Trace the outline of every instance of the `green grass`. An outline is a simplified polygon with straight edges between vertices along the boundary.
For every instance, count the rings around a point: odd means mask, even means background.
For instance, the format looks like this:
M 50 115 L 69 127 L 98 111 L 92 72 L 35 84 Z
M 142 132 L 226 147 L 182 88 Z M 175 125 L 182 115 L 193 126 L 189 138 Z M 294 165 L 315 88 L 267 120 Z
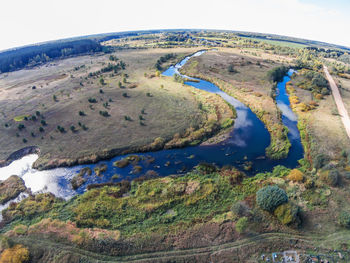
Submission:
M 29 118 L 30 115 L 26 114 L 22 115 L 21 115 L 14 117 L 14 119 L 13 120 L 17 122 L 19 122 L 24 121 L 25 117 Z
M 282 41 L 274 40 L 264 39 L 249 37 L 242 37 L 240 38 L 251 40 L 260 41 L 258 42 L 263 42 L 274 45 L 278 46 L 294 48 L 303 48 L 309 46 L 303 44 L 291 42 L 286 41 Z

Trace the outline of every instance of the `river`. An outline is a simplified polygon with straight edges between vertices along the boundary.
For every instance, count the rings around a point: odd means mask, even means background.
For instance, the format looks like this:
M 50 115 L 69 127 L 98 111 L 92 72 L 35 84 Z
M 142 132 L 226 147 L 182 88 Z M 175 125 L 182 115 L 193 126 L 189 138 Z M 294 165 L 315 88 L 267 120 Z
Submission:
M 35 154 L 31 154 L 13 162 L 8 166 L 0 168 L 0 180 L 4 180 L 14 174 L 20 176 L 25 182 L 26 186 L 34 192 L 51 192 L 57 196 L 68 199 L 77 194 L 84 193 L 87 185 L 93 183 L 117 182 L 124 179 L 131 180 L 140 176 L 149 170 L 154 170 L 161 176 L 167 176 L 173 174 L 181 174 L 190 170 L 201 162 L 214 163 L 219 166 L 232 165 L 241 169 L 249 162 L 252 170 L 247 171 L 247 175 L 253 175 L 259 172 L 270 171 L 277 165 L 283 165 L 290 168 L 297 167 L 299 159 L 303 158 L 303 150 L 297 125 L 297 118 L 290 107 L 286 85 L 294 71 L 290 70 L 284 80 L 278 83 L 276 102 L 282 113 L 282 123 L 289 128 L 288 137 L 292 145 L 287 158 L 279 160 L 270 160 L 265 157 L 265 150 L 270 143 L 270 136 L 264 125 L 251 110 L 238 100 L 230 96 L 208 81 L 191 78 L 185 84 L 206 91 L 217 94 L 236 108 L 237 116 L 234 126 L 227 139 L 214 145 L 201 145 L 190 147 L 137 154 L 143 158 L 139 163 L 142 168 L 142 172 L 134 174 L 132 165 L 122 168 L 114 167 L 112 163 L 129 155 L 120 156 L 94 164 L 40 171 L 33 169 L 32 165 L 39 156 Z M 76 190 L 71 189 L 70 179 L 84 167 L 88 167 L 92 169 L 101 164 L 106 164 L 108 168 L 101 176 L 92 175 L 87 177 L 87 182 Z M 202 55 L 205 51 L 199 51 L 191 56 L 187 57 L 177 64 L 168 68 L 162 75 L 170 77 L 176 74 L 180 74 L 178 70 L 192 57 Z M 119 174 L 119 179 L 111 179 L 114 174 Z M 150 162 L 153 158 L 155 162 Z

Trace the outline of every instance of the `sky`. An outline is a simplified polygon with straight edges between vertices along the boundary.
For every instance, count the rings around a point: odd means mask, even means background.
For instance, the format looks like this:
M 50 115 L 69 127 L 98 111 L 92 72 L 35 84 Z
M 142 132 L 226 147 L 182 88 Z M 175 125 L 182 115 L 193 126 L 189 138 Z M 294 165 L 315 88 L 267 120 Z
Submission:
M 343 45 L 350 47 L 350 36 L 349 32 L 350 18 L 350 0 L 209 0 L 175 0 L 171 1 L 159 0 L 100 0 L 96 1 L 82 0 L 1 0 L 0 30 L 1 34 L 0 50 L 46 41 L 84 35 L 134 30 L 191 28 L 202 29 L 214 29 L 233 30 L 276 34 L 297 37 Z

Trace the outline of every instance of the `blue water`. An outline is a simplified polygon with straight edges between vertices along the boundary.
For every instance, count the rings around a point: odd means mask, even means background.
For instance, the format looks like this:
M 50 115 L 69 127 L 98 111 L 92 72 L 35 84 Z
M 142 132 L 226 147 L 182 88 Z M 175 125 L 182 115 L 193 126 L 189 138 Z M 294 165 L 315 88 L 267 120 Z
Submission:
M 118 174 L 122 176 L 118 181 L 124 179 L 134 179 L 144 174 L 148 170 L 154 170 L 161 176 L 165 176 L 173 174 L 184 173 L 190 170 L 201 162 L 213 163 L 219 166 L 228 165 L 232 165 L 243 170 L 248 161 L 253 165 L 251 170 L 245 172 L 249 175 L 253 175 L 259 172 L 271 171 L 274 166 L 281 165 L 292 168 L 297 167 L 299 159 L 303 158 L 303 148 L 301 144 L 299 132 L 297 128 L 297 119 L 290 107 L 288 96 L 285 87 L 294 71 L 291 70 L 278 85 L 278 93 L 276 98 L 277 104 L 282 112 L 282 118 L 283 124 L 287 126 L 289 130 L 288 136 L 292 145 L 288 157 L 281 160 L 271 160 L 265 157 L 265 149 L 270 145 L 270 136 L 264 125 L 250 109 L 241 102 L 222 91 L 215 85 L 210 82 L 204 80 L 194 79 L 198 81 L 186 81 L 185 84 L 206 91 L 217 94 L 235 107 L 237 113 L 237 117 L 235 121 L 234 128 L 226 140 L 217 144 L 208 146 L 198 146 L 144 153 L 139 155 L 145 157 L 138 165 L 143 166 L 143 172 L 136 174 L 132 173 L 133 166 L 131 165 L 125 168 L 117 168 L 112 165 L 114 161 L 124 158 L 126 156 L 119 156 L 108 161 L 100 162 L 108 165 L 108 169 L 102 177 L 91 177 L 86 184 L 108 182 L 113 174 Z M 171 67 L 162 73 L 163 75 L 171 77 L 175 74 L 180 74 L 178 70 L 192 57 L 187 57 L 176 65 Z M 192 56 L 198 56 L 206 51 L 200 51 Z M 84 185 L 77 192 L 82 192 L 86 186 Z M 151 158 L 156 160 L 152 163 L 147 162 Z M 86 165 L 92 168 L 97 165 Z
M 141 173 L 133 173 L 133 164 L 123 168 L 118 168 L 113 166 L 113 162 L 124 158 L 129 155 L 120 156 L 94 164 L 55 169 L 44 172 L 54 177 L 49 183 L 56 194 L 62 197 L 68 197 L 77 193 L 80 194 L 86 191 L 86 185 L 93 183 L 117 182 L 124 179 L 131 180 L 145 174 L 149 170 L 155 171 L 161 176 L 167 176 L 173 174 L 182 174 L 190 170 L 195 166 L 202 162 L 213 163 L 219 166 L 228 165 L 232 165 L 242 170 L 249 161 L 252 167 L 250 171 L 244 171 L 249 175 L 253 175 L 259 172 L 271 171 L 274 166 L 281 165 L 292 168 L 297 167 L 299 159 L 303 158 L 303 149 L 301 144 L 299 132 L 297 128 L 297 119 L 290 107 L 288 96 L 285 87 L 293 71 L 289 71 L 288 76 L 285 76 L 282 82 L 278 83 L 278 93 L 276 99 L 278 107 L 282 110 L 282 118 L 283 124 L 287 126 L 289 130 L 288 136 L 292 144 L 288 157 L 281 160 L 270 160 L 265 157 L 265 150 L 270 143 L 270 136 L 264 125 L 251 110 L 238 100 L 226 94 L 213 84 L 207 81 L 196 79 L 200 82 L 188 81 L 184 84 L 206 91 L 217 94 L 236 108 L 237 116 L 233 129 L 226 140 L 215 145 L 203 146 L 202 145 L 177 149 L 165 150 L 137 154 L 143 158 L 138 164 L 142 167 Z M 101 176 L 86 176 L 87 182 L 76 191 L 72 190 L 70 184 L 70 179 L 84 167 L 90 167 L 91 169 L 105 163 L 108 167 L 107 171 Z M 166 70 L 162 75 L 172 77 L 175 73 L 179 74 L 179 69 L 193 56 L 199 56 L 206 51 L 200 51 Z M 23 169 L 23 176 L 29 173 L 34 175 L 37 173 L 31 169 Z M 120 175 L 119 179 L 113 180 L 110 178 L 115 174 Z M 46 174 L 41 177 L 47 178 Z M 153 162 L 149 161 L 154 158 Z

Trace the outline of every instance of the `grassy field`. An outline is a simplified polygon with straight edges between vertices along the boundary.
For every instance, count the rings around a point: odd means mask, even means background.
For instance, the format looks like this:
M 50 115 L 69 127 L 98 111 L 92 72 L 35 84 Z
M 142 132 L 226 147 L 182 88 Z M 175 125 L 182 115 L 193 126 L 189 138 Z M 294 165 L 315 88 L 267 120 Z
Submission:
M 298 98 L 299 102 L 295 107 L 295 109 L 301 119 L 305 119 L 307 122 L 307 127 L 312 138 L 314 151 L 312 155 L 315 157 L 318 154 L 325 154 L 333 159 L 339 158 L 341 151 L 347 148 L 348 140 L 344 127 L 339 116 L 332 96 L 330 95 L 322 96 L 322 99 L 317 99 L 315 95 L 310 91 L 298 87 L 298 85 L 304 87 L 311 84 L 303 85 L 299 83 L 305 83 L 305 77 L 301 74 L 297 74 L 292 79 L 293 88 L 295 89 L 295 94 Z M 300 110 L 303 105 L 309 105 L 314 102 L 318 105 L 313 109 L 309 111 Z
M 96 76 L 89 76 L 90 72 L 95 72 L 108 65 L 110 55 L 86 56 L 62 60 L 29 70 L 23 70 L 1 75 L 0 82 L 0 106 L 1 110 L 0 129 L 0 159 L 5 159 L 13 152 L 26 146 L 33 145 L 40 147 L 40 157 L 35 166 L 43 168 L 74 163 L 78 159 L 80 163 L 89 160 L 93 161 L 101 157 L 107 157 L 113 149 L 115 153 L 120 153 L 126 150 L 135 150 L 152 143 L 155 139 L 160 137 L 166 141 L 172 139 L 174 134 L 183 135 L 188 128 L 199 129 L 206 122 L 208 115 L 198 108 L 198 94 L 193 93 L 193 88 L 174 82 L 172 78 L 155 76 L 155 63 L 163 55 L 169 53 L 176 53 L 179 57 L 192 53 L 195 49 L 168 49 L 124 51 L 117 52 L 112 54 L 127 65 L 125 70 L 121 70 L 117 73 L 109 72 Z M 162 65 L 164 68 L 176 59 Z M 101 76 L 104 82 L 102 86 L 101 82 Z M 107 112 L 105 117 L 103 112 Z

